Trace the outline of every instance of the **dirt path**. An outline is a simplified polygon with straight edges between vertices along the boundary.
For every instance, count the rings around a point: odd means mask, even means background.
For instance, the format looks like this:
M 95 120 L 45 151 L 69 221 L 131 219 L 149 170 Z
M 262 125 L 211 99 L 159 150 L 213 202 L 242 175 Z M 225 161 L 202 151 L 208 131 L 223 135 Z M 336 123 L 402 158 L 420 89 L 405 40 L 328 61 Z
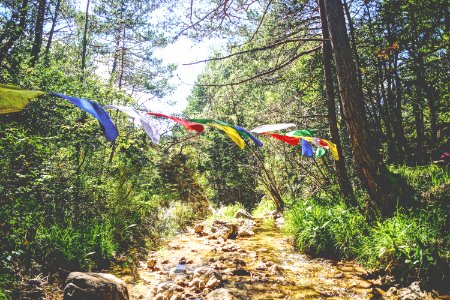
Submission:
M 253 236 L 230 239 L 211 239 L 211 235 L 198 235 L 193 232 L 174 238 L 164 249 L 150 254 L 148 261 L 141 264 L 139 271 L 141 282 L 130 287 L 132 299 L 221 299 L 369 299 L 377 297 L 377 291 L 369 281 L 362 279 L 366 273 L 364 269 L 351 263 L 322 260 L 312 260 L 305 256 L 294 252 L 288 239 L 276 228 L 272 222 L 257 220 Z

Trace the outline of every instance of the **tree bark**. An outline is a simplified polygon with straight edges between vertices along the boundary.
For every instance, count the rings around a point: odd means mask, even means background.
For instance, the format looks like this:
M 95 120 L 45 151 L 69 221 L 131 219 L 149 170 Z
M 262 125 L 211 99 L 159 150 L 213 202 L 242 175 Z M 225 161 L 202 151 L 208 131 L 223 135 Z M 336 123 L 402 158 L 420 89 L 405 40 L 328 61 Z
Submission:
M 56 6 L 55 8 L 54 15 L 52 19 L 52 25 L 50 30 L 49 33 L 48 41 L 47 42 L 45 52 L 45 56 L 48 57 L 54 33 L 54 32 L 58 18 L 59 10 L 60 10 L 61 0 L 57 0 Z
M 30 53 L 32 57 L 31 62 L 32 65 L 34 65 L 38 59 L 42 44 L 43 38 L 43 31 L 45 15 L 46 5 L 47 4 L 46 0 L 39 0 L 35 27 L 34 34 L 34 38 L 32 46 L 31 53 Z
M 325 4 L 326 17 L 332 44 L 340 92 L 343 105 L 344 114 L 350 136 L 352 150 L 355 161 L 356 168 L 363 185 L 368 192 L 370 201 L 369 205 L 374 205 L 380 211 L 383 216 L 390 216 L 394 211 L 397 204 L 403 205 L 410 194 L 410 188 L 402 178 L 391 173 L 384 164 L 376 146 L 371 141 L 369 125 L 364 107 L 364 102 L 362 88 L 358 81 L 348 37 L 346 30 L 343 8 L 339 0 L 324 0 Z
M 332 51 L 328 29 L 328 24 L 326 18 L 324 3 L 324 0 L 319 0 L 320 15 L 322 24 L 322 36 L 324 40 L 322 43 L 322 51 L 323 53 L 322 58 L 324 77 L 327 102 L 328 117 L 331 136 L 332 140 L 337 146 L 340 159 L 335 161 L 335 167 L 339 185 L 342 193 L 345 198 L 346 203 L 352 206 L 357 204 L 353 193 L 353 189 L 347 174 L 345 163 L 345 158 L 342 150 L 337 122 L 334 94 L 332 67 Z
M 11 22 L 15 23 L 12 26 L 12 33 L 8 32 L 5 32 L 5 36 L 2 35 L 0 39 L 1 44 L 0 49 L 0 66 L 6 57 L 8 52 L 14 44 L 23 34 L 25 30 L 26 24 L 26 18 L 28 10 L 28 6 L 29 0 L 22 0 L 19 17 L 19 26 L 16 25 L 14 20 Z M 9 36 L 9 37 L 5 42 L 4 40 Z M 13 19 L 18 17 L 13 16 Z
M 81 64 L 81 68 L 82 74 L 84 71 L 86 66 L 86 62 L 87 44 L 87 33 L 89 21 L 89 12 L 90 0 L 87 0 L 85 15 L 85 20 L 83 36 L 82 45 L 82 53 Z

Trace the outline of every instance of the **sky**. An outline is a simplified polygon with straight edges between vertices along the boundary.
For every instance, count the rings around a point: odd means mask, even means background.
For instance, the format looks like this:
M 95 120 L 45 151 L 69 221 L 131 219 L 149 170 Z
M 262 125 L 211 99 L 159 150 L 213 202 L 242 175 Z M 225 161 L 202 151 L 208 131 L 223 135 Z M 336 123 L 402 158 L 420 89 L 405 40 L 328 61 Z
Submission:
M 145 102 L 146 109 L 156 112 L 172 114 L 179 114 L 187 107 L 187 98 L 190 94 L 194 84 L 198 76 L 207 63 L 202 63 L 186 66 L 182 64 L 208 59 L 213 49 L 221 48 L 225 45 L 225 41 L 220 39 L 205 39 L 201 42 L 193 41 L 186 37 L 180 37 L 177 41 L 164 48 L 155 50 L 154 55 L 158 58 L 162 59 L 164 64 L 168 64 L 173 63 L 179 67 L 173 72 L 174 76 L 169 83 L 175 87 L 174 93 L 162 99 L 150 99 L 152 95 L 140 94 L 135 99 L 140 103 Z M 155 21 L 159 18 L 164 18 L 168 11 L 164 9 L 160 9 L 154 12 Z M 80 11 L 85 11 L 87 0 L 75 0 Z M 105 70 L 106 66 L 98 66 L 98 71 L 101 75 Z M 92 13 L 95 4 L 91 4 L 89 9 Z M 167 104 L 172 103 L 172 105 Z
M 223 40 L 215 39 L 204 40 L 201 42 L 195 42 L 187 38 L 183 37 L 163 49 L 159 49 L 154 52 L 155 56 L 162 59 L 165 64 L 173 63 L 179 66 L 174 72 L 174 76 L 169 82 L 176 87 L 173 94 L 168 96 L 164 99 L 150 100 L 146 106 L 150 109 L 164 113 L 179 113 L 187 106 L 187 98 L 190 94 L 194 84 L 198 76 L 206 65 L 202 63 L 186 66 L 182 64 L 208 59 L 212 50 L 224 44 Z M 169 101 L 176 104 L 172 106 L 165 104 Z

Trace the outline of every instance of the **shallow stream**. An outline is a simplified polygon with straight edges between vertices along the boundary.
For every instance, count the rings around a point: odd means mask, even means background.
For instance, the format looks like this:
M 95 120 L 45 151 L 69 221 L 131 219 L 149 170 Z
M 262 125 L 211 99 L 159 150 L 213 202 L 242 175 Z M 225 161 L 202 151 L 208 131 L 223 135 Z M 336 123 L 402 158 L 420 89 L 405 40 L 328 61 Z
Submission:
M 222 277 L 221 287 L 226 289 L 238 299 L 368 299 L 379 298 L 382 291 L 374 287 L 372 283 L 365 279 L 366 271 L 355 263 L 347 262 L 338 262 L 320 259 L 311 259 L 304 255 L 295 252 L 287 236 L 280 232 L 273 222 L 258 220 L 254 236 L 225 241 L 210 239 L 206 236 L 199 236 L 193 233 L 173 238 L 165 248 L 150 254 L 149 261 L 156 261 L 155 268 L 149 268 L 146 264 L 142 264 L 139 273 L 141 279 L 138 284 L 130 286 L 133 299 L 158 299 L 159 288 L 166 283 L 172 284 L 180 281 L 180 277 L 186 277 L 185 290 L 179 289 L 181 299 L 206 299 L 207 292 L 200 289 L 189 288 L 189 273 L 200 267 L 207 267 L 217 270 Z M 180 259 L 186 265 L 180 268 Z

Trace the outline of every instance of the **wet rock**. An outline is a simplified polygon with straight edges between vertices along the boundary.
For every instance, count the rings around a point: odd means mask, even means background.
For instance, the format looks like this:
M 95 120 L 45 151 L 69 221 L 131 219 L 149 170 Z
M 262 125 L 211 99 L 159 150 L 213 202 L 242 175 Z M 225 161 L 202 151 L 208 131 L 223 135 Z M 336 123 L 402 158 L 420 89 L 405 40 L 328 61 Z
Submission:
M 232 273 L 233 275 L 238 276 L 250 276 L 251 274 L 250 272 L 244 269 L 240 268 L 233 270 Z
M 395 287 L 390 287 L 386 293 L 385 292 L 385 297 L 392 297 L 397 295 L 398 293 L 398 289 Z
M 240 222 L 238 230 L 238 236 L 241 237 L 245 237 L 252 236 L 256 233 L 254 233 L 254 229 L 256 225 L 256 221 L 255 223 L 254 221 L 249 219 L 245 219 Z
M 218 239 L 218 238 L 222 238 L 223 240 L 232 239 L 236 238 L 238 231 L 236 224 L 231 223 L 217 219 L 213 221 L 213 222 L 210 230 L 212 234 L 211 237 Z
M 225 252 L 235 252 L 239 250 L 240 248 L 239 246 L 235 245 L 226 245 L 222 247 L 221 250 Z
M 276 225 L 279 226 L 283 225 L 285 223 L 285 219 L 281 216 L 278 218 L 276 218 Z
M 263 271 L 267 270 L 266 264 L 263 262 L 262 261 L 258 261 L 255 268 L 256 270 Z
M 199 224 L 199 223 L 195 225 L 194 228 L 194 232 L 199 235 L 202 235 L 204 230 L 204 226 L 203 224 Z
M 181 249 L 181 246 L 177 244 L 173 244 L 169 245 L 169 248 L 172 250 L 177 250 Z
M 206 288 L 210 289 L 214 289 L 218 287 L 221 283 L 221 282 L 216 276 L 212 276 L 208 281 L 205 286 Z
M 179 300 L 183 299 L 181 295 L 179 294 L 175 294 L 169 299 L 172 300 Z
M 205 287 L 205 283 L 201 278 L 197 277 L 198 278 L 194 278 L 189 284 L 189 287 L 193 287 L 201 289 Z
M 236 259 L 233 260 L 233 264 L 237 267 L 246 266 L 246 264 L 244 260 L 236 258 Z
M 66 286 L 64 289 L 64 300 L 79 300 L 86 299 L 109 300 L 128 300 L 129 298 L 127 286 L 123 281 L 111 274 L 99 273 L 93 273 L 71 272 L 66 281 Z
M 268 261 L 265 262 L 265 264 L 268 268 L 269 267 L 273 265 L 275 264 L 273 262 L 268 260 Z
M 426 293 L 422 292 L 418 282 L 414 282 L 408 287 L 400 290 L 398 294 L 398 299 L 401 300 L 417 300 L 426 298 Z
M 243 209 L 239 209 L 234 215 L 234 217 L 235 219 L 242 218 L 253 220 L 253 216 L 250 213 Z
M 193 277 L 196 278 L 206 276 L 210 276 L 214 273 L 213 269 L 206 267 L 199 267 L 195 269 L 193 273 Z
M 280 274 L 283 270 L 284 269 L 280 266 L 276 264 L 274 264 L 270 267 L 269 267 L 268 271 L 272 274 Z
M 207 294 L 205 300 L 236 300 L 236 298 L 231 294 L 229 290 L 224 288 L 222 288 L 214 290 Z
M 155 295 L 153 299 L 156 300 L 168 300 L 167 296 L 166 296 L 162 294 L 159 294 Z

